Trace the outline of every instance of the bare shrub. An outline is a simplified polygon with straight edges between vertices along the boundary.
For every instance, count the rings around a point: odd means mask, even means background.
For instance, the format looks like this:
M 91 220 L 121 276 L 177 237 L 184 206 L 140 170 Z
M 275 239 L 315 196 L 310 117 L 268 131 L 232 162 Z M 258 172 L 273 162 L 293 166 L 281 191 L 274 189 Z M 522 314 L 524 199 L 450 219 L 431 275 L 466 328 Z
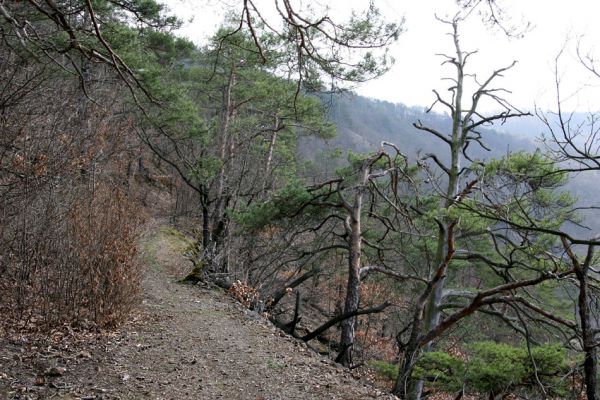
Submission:
M 3 220 L 1 239 L 3 251 L 0 268 L 3 272 L 0 278 L 0 306 L 4 315 L 9 315 L 23 324 L 42 325 L 48 327 L 63 323 L 111 326 L 123 320 L 136 302 L 140 284 L 140 268 L 136 258 L 136 243 L 138 227 L 141 221 L 140 211 L 135 202 L 122 188 L 115 187 L 109 182 L 86 184 L 70 181 L 77 186 L 47 188 L 41 193 L 32 193 L 20 203 L 21 211 L 12 217 Z
M 0 83 L 6 88 L 0 95 L 0 239 L 0 309 L 5 323 L 16 323 L 25 328 L 50 327 L 66 323 L 90 328 L 112 326 L 125 319 L 136 301 L 140 286 L 140 270 L 136 258 L 136 236 L 141 219 L 138 194 L 131 185 L 126 167 L 134 155 L 132 149 L 140 145 L 129 131 L 132 123 L 124 113 L 118 96 L 110 94 L 102 81 L 103 71 L 99 68 L 90 70 L 98 79 L 88 84 L 88 90 L 94 97 L 94 102 L 84 96 L 78 81 L 66 78 L 55 65 L 40 66 L 3 48 L 0 52 Z

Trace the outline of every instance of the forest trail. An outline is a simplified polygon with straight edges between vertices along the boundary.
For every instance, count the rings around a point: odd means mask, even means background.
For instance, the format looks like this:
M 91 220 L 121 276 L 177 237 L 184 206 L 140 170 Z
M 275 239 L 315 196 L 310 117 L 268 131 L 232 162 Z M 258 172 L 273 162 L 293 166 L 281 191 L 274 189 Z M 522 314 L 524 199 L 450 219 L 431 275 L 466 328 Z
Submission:
M 54 344 L 40 343 L 21 337 L 0 337 L 0 398 L 19 399 L 231 399 L 273 400 L 278 399 L 389 399 L 394 397 L 370 386 L 330 360 L 311 351 L 302 343 L 283 334 L 256 313 L 246 310 L 221 291 L 195 285 L 184 285 L 176 282 L 176 276 L 189 266 L 181 254 L 186 240 L 172 228 L 160 227 L 152 230 L 143 240 L 142 256 L 145 263 L 143 300 L 139 315 L 112 334 L 99 336 L 76 335 L 55 338 Z

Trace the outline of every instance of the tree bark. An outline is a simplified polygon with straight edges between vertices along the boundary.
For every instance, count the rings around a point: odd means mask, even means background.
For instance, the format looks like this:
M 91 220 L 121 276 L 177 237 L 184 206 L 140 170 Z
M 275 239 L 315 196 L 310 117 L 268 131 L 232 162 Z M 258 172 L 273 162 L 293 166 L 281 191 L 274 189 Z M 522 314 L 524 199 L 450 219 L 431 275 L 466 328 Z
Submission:
M 586 387 L 587 400 L 597 400 L 597 354 L 591 322 L 588 289 L 588 280 L 587 271 L 583 265 L 575 271 L 579 282 L 579 290 L 578 303 L 580 322 L 581 326 L 584 357 L 584 379 Z
M 592 323 L 591 322 L 590 297 L 589 293 L 588 276 L 590 265 L 593 259 L 594 249 L 593 245 L 588 246 L 586 258 L 582 264 L 565 237 L 561 237 L 562 244 L 573 266 L 574 271 L 579 284 L 578 303 L 579 324 L 581 328 L 584 357 L 584 380 L 586 387 L 586 395 L 588 400 L 597 400 L 597 354 Z
M 362 194 L 360 194 L 356 204 L 351 214 L 347 219 L 348 231 L 350 238 L 350 246 L 348 261 L 348 275 L 347 288 L 344 309 L 344 314 L 355 313 L 358 309 L 360 298 L 360 271 L 361 249 L 362 240 L 361 229 L 360 212 L 362 204 Z M 356 317 L 346 319 L 342 323 L 342 328 L 340 344 L 342 349 L 346 349 L 344 354 L 341 358 L 340 363 L 345 366 L 350 366 L 352 363 L 352 347 L 354 343 Z
M 434 275 L 428 283 L 426 287 L 417 300 L 412 320 L 411 334 L 407 344 L 404 346 L 399 335 L 397 338 L 398 345 L 401 352 L 403 349 L 403 356 L 400 367 L 400 371 L 393 390 L 393 393 L 403 399 L 419 399 L 423 389 L 423 382 L 419 380 L 415 380 L 411 377 L 414 366 L 422 347 L 423 330 L 428 331 L 427 324 L 427 319 L 432 317 L 426 314 L 427 305 L 432 301 L 432 295 L 439 283 L 445 281 L 446 270 L 454 255 L 454 231 L 455 223 L 451 223 L 446 230 L 441 232 L 441 237 L 444 239 L 446 252 L 435 271 Z
M 231 138 L 230 126 L 235 107 L 232 90 L 236 84 L 236 68 L 234 63 L 232 63 L 228 82 L 223 94 L 223 104 L 221 112 L 220 130 L 221 142 L 219 153 L 219 158 L 222 164 L 220 169 L 215 196 L 216 201 L 211 220 L 211 231 L 210 248 L 206 252 L 209 259 L 210 268 L 212 272 L 222 272 L 227 269 L 227 263 L 220 263 L 215 259 L 219 251 L 219 245 L 223 240 L 223 235 L 227 235 L 228 223 L 227 218 L 225 215 L 226 204 L 229 200 L 229 196 L 225 193 L 228 162 L 232 155 L 234 149 L 233 138 Z
M 354 190 L 353 204 L 349 204 L 345 199 L 340 189 L 339 193 L 342 203 L 348 214 L 345 220 L 345 228 L 348 239 L 348 247 L 349 251 L 348 262 L 348 277 L 346 295 L 344 307 L 344 314 L 349 314 L 357 312 L 360 300 L 362 235 L 361 220 L 364 193 L 371 178 L 370 172 L 374 164 L 385 154 L 382 149 L 380 152 L 364 160 L 360 170 L 360 180 Z M 340 344 L 341 348 L 341 352 L 338 356 L 339 362 L 346 367 L 352 365 L 352 357 L 355 334 L 356 317 L 343 320 Z
M 456 20 L 452 23 L 453 31 L 453 37 L 456 54 L 456 60 L 454 64 L 456 68 L 456 88 L 452 116 L 453 121 L 451 135 L 445 139 L 450 147 L 450 167 L 445 169 L 448 179 L 445 199 L 441 200 L 440 206 L 444 209 L 450 208 L 454 202 L 454 199 L 459 192 L 461 157 L 461 151 L 466 139 L 466 134 L 463 130 L 462 102 L 465 58 L 460 46 Z M 438 324 L 441 316 L 440 306 L 446 281 L 445 271 L 430 292 L 425 311 L 424 323 L 419 326 L 426 332 Z M 441 265 L 447 252 L 445 230 L 441 225 L 438 232 L 438 241 L 436 250 L 435 265 Z M 404 391 L 405 398 L 411 400 L 420 400 L 424 382 L 416 382 L 408 385 L 412 388 L 409 392 Z M 433 343 L 429 342 L 423 351 L 430 351 Z M 410 381 L 410 373 L 407 372 L 406 379 Z M 406 364 L 412 367 L 413 363 Z
M 263 186 L 263 191 L 266 191 L 268 189 L 269 175 L 270 177 L 275 145 L 277 140 L 278 132 L 280 128 L 280 122 L 279 117 L 275 114 L 274 121 L 273 131 L 269 143 L 269 144 L 265 166 Z
M 411 377 L 414 366 L 420 351 L 419 340 L 421 331 L 423 328 L 423 307 L 420 307 L 420 310 L 417 310 L 413 318 L 413 324 L 410 338 L 404 349 L 402 358 L 399 370 L 399 374 L 394 387 L 393 393 L 401 398 L 410 398 L 419 397 L 422 392 L 423 386 L 422 381 L 414 380 Z

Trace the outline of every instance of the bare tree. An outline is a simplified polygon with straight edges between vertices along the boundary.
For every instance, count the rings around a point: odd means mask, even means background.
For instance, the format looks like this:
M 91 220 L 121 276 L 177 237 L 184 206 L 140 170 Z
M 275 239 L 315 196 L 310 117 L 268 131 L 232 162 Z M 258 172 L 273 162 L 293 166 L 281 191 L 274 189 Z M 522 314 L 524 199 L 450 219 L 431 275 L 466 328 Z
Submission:
M 447 135 L 434 128 L 422 125 L 420 121 L 414 124 L 416 128 L 431 135 L 445 144 L 449 150 L 449 157 L 444 154 L 430 154 L 426 155 L 443 174 L 442 182 L 439 187 L 441 209 L 450 210 L 462 199 L 469 194 L 477 181 L 464 182 L 471 170 L 469 165 L 463 167 L 463 162 L 473 163 L 467 152 L 470 145 L 478 145 L 486 149 L 480 129 L 488 124 L 529 114 L 515 109 L 502 96 L 507 90 L 491 85 L 516 63 L 514 62 L 507 67 L 493 71 L 485 80 L 479 81 L 475 77 L 476 89 L 471 96 L 471 104 L 465 107 L 464 100 L 465 81 L 469 76 L 465 69 L 468 60 L 476 52 L 464 52 L 460 45 L 458 27 L 463 18 L 460 14 L 451 20 L 442 22 L 450 26 L 455 51 L 454 55 L 442 55 L 444 63 L 454 66 L 455 76 L 447 79 L 452 83 L 449 89 L 451 96 L 450 100 L 445 100 L 441 94 L 434 90 L 436 99 L 432 107 L 439 104 L 445 107 L 452 119 L 452 129 Z M 433 270 L 428 280 L 427 286 L 416 304 L 408 343 L 398 342 L 404 353 L 402 368 L 394 390 L 396 394 L 416 399 L 420 398 L 423 383 L 410 381 L 410 375 L 419 352 L 421 331 L 434 331 L 445 324 L 440 322 L 441 306 L 446 280 L 446 270 L 454 255 L 454 229 L 458 221 L 450 217 L 443 220 L 438 218 L 437 244 L 433 261 Z M 479 111 L 480 101 L 492 100 L 504 110 L 486 117 Z M 449 158 L 449 164 L 445 164 L 442 157 Z M 426 347 L 430 348 L 430 340 L 426 340 Z M 464 189 L 459 188 L 464 185 Z
M 565 50 L 564 46 L 555 57 L 554 83 L 556 94 L 556 110 L 548 112 L 537 109 L 536 114 L 546 128 L 542 140 L 548 153 L 560 166 L 556 173 L 567 174 L 573 178 L 581 178 L 600 170 L 598 117 L 596 113 L 590 112 L 584 119 L 576 118 L 576 113 L 566 111 L 562 94 L 561 72 L 558 66 Z M 584 354 L 583 371 L 587 399 L 598 399 L 597 370 L 597 347 L 599 343 L 597 336 L 597 323 L 594 318 L 593 296 L 598 287 L 593 266 L 597 259 L 596 247 L 600 242 L 598 236 L 586 237 L 568 233 L 564 226 L 560 229 L 546 230 L 546 232 L 560 239 L 565 253 L 574 271 L 577 290 L 576 314 L 580 330 L 577 335 L 581 337 L 581 349 Z M 597 66 L 592 55 L 583 51 L 580 41 L 577 45 L 577 52 L 581 64 L 593 77 L 600 78 Z M 587 214 L 598 209 L 598 205 L 585 198 L 589 205 L 575 207 L 577 211 Z M 536 229 L 538 225 L 529 227 L 529 229 Z

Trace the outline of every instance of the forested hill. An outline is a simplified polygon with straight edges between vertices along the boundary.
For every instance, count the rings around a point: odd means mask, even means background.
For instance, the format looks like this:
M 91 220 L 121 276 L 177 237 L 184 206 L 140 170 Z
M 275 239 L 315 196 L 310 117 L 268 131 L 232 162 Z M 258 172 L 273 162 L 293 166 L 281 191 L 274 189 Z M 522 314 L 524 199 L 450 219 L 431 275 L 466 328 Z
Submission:
M 328 109 L 330 118 L 337 126 L 337 136 L 325 142 L 317 138 L 307 138 L 302 141 L 300 147 L 302 155 L 316 161 L 319 169 L 324 169 L 324 174 L 331 173 L 336 167 L 346 163 L 346 152 L 351 151 L 365 153 L 379 148 L 383 140 L 396 144 L 409 159 L 416 159 L 419 154 L 438 153 L 440 158 L 445 161 L 447 154 L 438 151 L 441 142 L 430 134 L 419 130 L 412 125 L 418 121 L 441 132 L 451 132 L 451 120 L 450 116 L 432 111 L 428 113 L 425 108 L 408 106 L 346 93 L 345 95 L 326 96 L 322 100 Z M 547 129 L 538 117 L 532 115 L 531 117 L 513 118 L 504 124 L 481 130 L 483 141 L 490 151 L 474 144 L 469 147 L 468 154 L 472 157 L 482 159 L 502 157 L 508 153 L 522 150 L 534 151 L 542 145 L 540 139 Z M 596 183 L 600 177 L 598 173 L 593 172 L 585 174 L 572 175 L 565 188 L 577 198 L 579 207 L 589 207 L 600 195 L 600 188 Z M 600 231 L 600 217 L 594 211 L 581 209 L 579 213 L 585 222 L 585 227 L 569 224 L 564 228 L 571 233 L 588 236 Z M 574 113 L 572 117 L 579 124 L 587 117 L 585 113 Z
M 598 230 L 600 150 L 597 116 L 590 114 L 582 125 L 565 113 L 554 136 L 537 151 L 539 125 L 514 131 L 505 125 L 491 129 L 471 120 L 463 126 L 454 123 L 473 102 L 471 116 L 487 121 L 524 115 L 507 104 L 501 114 L 490 115 L 476 106 L 497 98 L 503 68 L 475 87 L 468 82 L 477 73 L 458 44 L 465 17 L 479 14 L 472 2 L 455 0 L 462 12 L 444 23 L 455 43 L 453 87 L 439 97 L 450 115 L 378 101 L 355 96 L 310 95 L 325 87 L 339 91 L 379 77 L 391 69 L 389 48 L 404 30 L 402 21 L 386 20 L 374 5 L 337 23 L 329 7 L 287 0 L 231 2 L 236 9 L 201 47 L 172 33 L 181 25 L 158 0 L 0 0 L 0 316 L 0 398 L 222 398 L 351 399 L 385 398 L 379 389 L 368 389 L 357 378 L 378 380 L 392 399 L 473 398 L 581 399 L 600 400 L 596 394 L 600 315 L 600 239 L 594 237 Z M 239 303 L 248 319 L 235 318 L 220 289 Z M 573 234 L 577 218 L 595 229 Z M 581 204 L 564 190 L 580 193 Z
M 392 142 L 398 145 L 404 154 L 414 159 L 418 153 L 425 154 L 435 151 L 440 143 L 433 136 L 415 128 L 412 124 L 420 121 L 425 125 L 446 133 L 452 128 L 450 116 L 432 111 L 428 113 L 424 108 L 407 106 L 355 95 L 337 95 L 323 98 L 332 120 L 337 126 L 337 137 L 327 142 L 326 150 L 340 149 L 344 151 L 368 152 L 378 148 L 383 140 Z M 533 151 L 536 147 L 535 137 L 539 135 L 539 129 L 534 132 L 505 133 L 498 130 L 482 129 L 483 142 L 492 150 L 487 151 L 478 146 L 473 145 L 468 152 L 473 157 L 482 158 L 497 157 L 513 151 L 524 150 Z M 318 140 L 307 140 L 302 147 L 304 154 L 317 156 L 323 149 L 323 142 Z M 520 125 L 514 124 L 510 126 L 517 131 Z M 534 122 L 530 125 L 539 127 L 539 123 Z

